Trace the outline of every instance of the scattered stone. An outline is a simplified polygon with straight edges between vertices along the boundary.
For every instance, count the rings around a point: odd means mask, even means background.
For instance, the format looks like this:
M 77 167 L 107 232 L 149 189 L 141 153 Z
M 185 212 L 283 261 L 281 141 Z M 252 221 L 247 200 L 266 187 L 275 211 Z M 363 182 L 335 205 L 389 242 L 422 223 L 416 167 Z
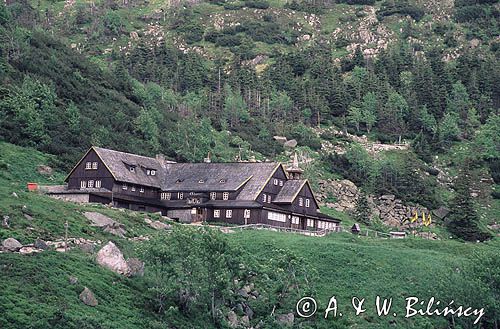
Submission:
M 173 227 L 171 225 L 164 223 L 160 221 L 152 221 L 152 220 L 148 218 L 144 218 L 145 222 L 153 228 L 157 230 L 169 230 Z
M 248 316 L 246 315 L 244 315 L 241 319 L 240 323 L 241 321 L 241 323 L 244 327 L 248 327 L 250 324 L 250 320 Z
M 72 285 L 74 285 L 78 283 L 78 278 L 74 276 L 70 276 L 69 279 L 69 283 Z
M 39 165 L 37 168 L 38 173 L 48 176 L 52 175 L 53 171 L 53 169 L 49 166 L 43 165 Z
M 103 231 L 123 238 L 125 237 L 126 231 L 124 225 L 121 224 L 117 222 L 112 223 L 114 224 L 106 225 L 103 230 Z
M 114 272 L 119 274 L 126 275 L 129 273 L 129 268 L 120 249 L 112 242 L 110 240 L 97 254 L 96 260 L 98 264 Z
M 293 313 L 290 313 L 286 314 L 282 314 L 277 316 L 277 321 L 281 324 L 285 326 L 292 327 L 294 323 L 294 315 Z
M 3 248 L 8 251 L 17 251 L 23 247 L 21 243 L 17 240 L 13 238 L 6 238 L 2 243 Z
M 435 210 L 433 210 L 433 213 L 437 218 L 442 219 L 444 219 L 449 213 L 450 211 L 451 210 L 445 207 L 442 206 Z
M 274 140 L 275 140 L 279 143 L 283 145 L 287 142 L 287 138 L 283 136 L 273 136 Z
M 34 247 L 38 249 L 45 250 L 47 250 L 49 247 L 45 241 L 41 239 L 36 239 L 35 244 L 34 242 Z
M 92 226 L 103 227 L 116 223 L 116 221 L 115 221 L 109 217 L 97 212 L 84 212 L 84 216 L 92 222 Z
M 16 192 L 13 192 L 12 195 L 13 197 L 18 198 L 18 196 Z
M 98 302 L 94 295 L 92 291 L 86 287 L 84 289 L 79 296 L 80 300 L 85 304 L 89 306 L 94 307 L 98 305 Z
M 297 145 L 298 144 L 296 140 L 294 139 L 290 140 L 289 140 L 284 143 L 284 146 L 290 148 L 295 148 Z
M 95 245 L 91 243 L 85 243 L 79 244 L 79 248 L 84 252 L 89 254 L 93 254 L 95 249 Z
M 238 327 L 238 318 L 235 312 L 233 311 L 229 311 L 227 317 L 229 326 L 232 328 L 234 328 Z
M 23 246 L 23 247 L 19 249 L 19 253 L 22 254 L 29 254 L 41 252 L 44 250 L 40 249 L 30 246 Z
M 393 195 L 383 195 L 379 198 L 382 200 L 388 200 L 393 201 L 395 200 L 395 196 Z
M 3 218 L 2 223 L 2 227 L 6 228 L 10 228 L 10 217 L 8 215 L 4 215 Z
M 144 274 L 144 266 L 145 266 L 144 262 L 143 262 L 137 258 L 131 258 L 126 261 L 126 262 L 129 269 L 128 276 L 132 277 L 135 276 L 143 276 Z
M 241 297 L 245 298 L 248 298 L 249 296 L 248 292 L 244 289 L 240 289 L 239 291 L 238 289 L 238 293 Z
M 246 305 L 245 304 L 244 312 L 246 316 L 248 316 L 249 319 L 252 319 L 254 314 L 254 312 L 251 308 L 250 306 Z
M 27 214 L 23 214 L 26 219 L 30 221 L 34 220 L 33 219 L 33 218 L 31 215 Z

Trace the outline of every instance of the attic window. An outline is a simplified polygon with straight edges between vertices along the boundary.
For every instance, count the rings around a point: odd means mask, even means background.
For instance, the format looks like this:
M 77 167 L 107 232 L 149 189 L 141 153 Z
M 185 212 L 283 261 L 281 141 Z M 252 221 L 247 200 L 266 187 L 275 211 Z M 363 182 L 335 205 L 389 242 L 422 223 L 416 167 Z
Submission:
M 226 179 L 220 179 L 219 183 L 223 184 L 226 183 Z
M 204 179 L 201 179 L 197 182 L 201 184 L 205 182 Z
M 151 172 L 151 176 L 155 176 L 156 174 L 156 170 L 151 170 L 150 174 Z
M 131 171 L 129 172 L 135 172 L 135 167 L 134 166 L 130 166 L 129 170 Z

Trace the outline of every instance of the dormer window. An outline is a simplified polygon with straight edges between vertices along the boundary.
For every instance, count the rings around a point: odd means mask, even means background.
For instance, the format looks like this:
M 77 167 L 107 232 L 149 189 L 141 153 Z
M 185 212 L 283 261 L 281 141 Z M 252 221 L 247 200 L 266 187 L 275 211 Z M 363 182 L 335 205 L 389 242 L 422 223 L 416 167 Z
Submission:
M 310 206 L 310 199 L 306 199 L 305 204 L 305 205 L 308 209 Z
M 221 179 L 220 178 L 219 183 L 222 184 L 226 183 L 226 179 Z
M 131 170 L 129 171 L 134 173 L 135 171 L 135 167 L 134 166 L 130 166 L 129 170 Z
M 131 189 L 132 192 L 135 192 L 136 190 L 135 186 L 132 186 Z
M 304 206 L 303 205 L 303 199 L 301 196 L 298 201 L 300 207 Z
M 229 198 L 229 193 L 227 192 L 223 192 L 223 200 L 228 200 Z
M 199 184 L 203 184 L 205 181 L 202 179 L 201 178 L 198 182 Z
M 144 193 L 145 191 L 143 187 L 140 188 L 140 193 Z
M 156 174 L 156 170 L 151 170 L 150 172 L 151 176 L 155 176 Z
M 123 184 L 122 186 L 122 190 L 127 190 L 128 188 L 127 184 Z
M 273 182 L 275 186 L 278 186 L 278 179 L 273 179 Z
M 267 195 L 265 194 L 263 194 L 263 202 L 265 203 L 267 200 Z
M 178 192 L 178 199 L 181 200 L 183 199 L 183 192 Z
M 212 200 L 216 200 L 217 193 L 215 192 L 211 192 L 210 195 L 210 199 Z
M 85 167 L 86 170 L 88 170 L 92 169 L 92 163 L 90 162 L 86 162 Z
M 176 184 L 178 184 L 184 181 L 181 179 L 177 179 L 176 182 Z
M 279 180 L 279 186 L 282 187 L 283 185 L 283 180 Z

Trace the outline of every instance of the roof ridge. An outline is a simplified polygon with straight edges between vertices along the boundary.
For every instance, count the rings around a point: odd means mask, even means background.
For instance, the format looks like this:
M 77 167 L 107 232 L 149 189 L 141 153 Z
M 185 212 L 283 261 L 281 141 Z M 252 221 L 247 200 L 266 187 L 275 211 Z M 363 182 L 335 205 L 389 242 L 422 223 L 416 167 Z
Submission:
M 159 160 L 155 157 L 150 157 L 138 154 L 134 154 L 134 153 L 120 151 L 106 148 L 96 146 L 92 146 L 93 149 L 98 149 L 106 151 L 111 151 L 111 152 L 123 154 L 128 155 L 145 158 L 148 159 L 156 161 L 158 161 Z

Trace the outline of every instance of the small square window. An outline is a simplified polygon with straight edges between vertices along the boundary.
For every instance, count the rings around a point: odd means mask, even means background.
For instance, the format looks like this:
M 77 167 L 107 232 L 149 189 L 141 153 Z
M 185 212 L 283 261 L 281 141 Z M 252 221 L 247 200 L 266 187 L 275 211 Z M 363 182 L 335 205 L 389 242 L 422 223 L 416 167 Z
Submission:
M 300 197 L 298 202 L 300 207 L 304 206 L 303 205 L 303 199 L 304 198 Z
M 93 180 L 89 180 L 88 183 L 88 188 L 93 188 L 94 186 L 94 181 Z
M 146 175 L 151 175 L 151 170 L 147 169 L 146 171 Z
M 276 187 L 278 184 L 278 179 L 274 179 L 273 182 Z
M 92 163 L 90 162 L 86 162 L 85 169 L 87 170 L 92 169 Z
M 178 192 L 178 199 L 181 200 L 183 199 L 183 192 Z
M 246 219 L 250 218 L 250 213 L 251 215 L 250 209 L 245 209 L 244 212 L 244 218 L 248 218 Z
M 98 170 L 98 162 L 93 162 L 92 165 L 92 169 L 96 170 L 97 168 Z
M 220 218 L 220 210 L 214 210 L 214 218 Z
M 210 199 L 212 200 L 216 200 L 217 193 L 215 192 L 211 192 L 210 195 Z
M 305 204 L 305 205 L 307 208 L 310 207 L 310 199 L 306 199 Z
M 151 176 L 155 176 L 156 174 L 156 170 L 151 170 Z
M 127 190 L 128 188 L 127 184 L 123 184 L 122 186 L 122 190 Z
M 232 210 L 226 210 L 226 218 L 232 218 Z
M 171 200 L 171 193 L 167 192 L 169 193 L 166 193 L 166 200 Z
M 267 195 L 265 194 L 263 194 L 263 202 L 265 203 L 267 200 Z
M 135 192 L 136 190 L 135 186 L 132 186 L 131 189 L 132 192 Z
M 268 195 L 267 200 L 268 203 L 271 203 L 272 199 L 272 196 L 270 195 Z
M 279 186 L 282 187 L 283 185 L 283 180 L 279 180 Z
M 226 183 L 226 179 L 221 179 L 220 178 L 219 183 L 223 184 Z
M 145 192 L 144 188 L 141 187 L 140 189 L 140 193 L 144 193 Z
M 96 180 L 95 183 L 95 187 L 97 188 L 101 188 L 101 180 Z
M 223 195 L 223 200 L 228 200 L 229 198 L 229 193 L 228 192 L 224 192 Z

